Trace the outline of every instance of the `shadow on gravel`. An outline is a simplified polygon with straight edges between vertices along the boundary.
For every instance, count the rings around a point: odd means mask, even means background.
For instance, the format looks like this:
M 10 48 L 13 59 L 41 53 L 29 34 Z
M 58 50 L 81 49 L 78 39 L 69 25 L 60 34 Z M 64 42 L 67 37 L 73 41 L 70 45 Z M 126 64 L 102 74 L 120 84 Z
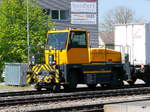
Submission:
M 65 93 L 78 92 L 92 91 L 96 91 L 107 90 L 112 90 L 116 89 L 114 90 L 119 89 L 132 88 L 146 87 L 150 87 L 148 85 L 142 84 L 137 84 L 132 86 L 126 85 L 122 86 L 124 87 L 117 88 L 111 89 L 113 88 L 105 87 L 101 87 L 99 86 L 92 89 L 90 88 L 85 87 L 72 89 L 73 90 L 66 90 L 62 89 L 58 92 L 56 93 Z M 53 93 L 53 92 L 52 91 L 52 93 Z

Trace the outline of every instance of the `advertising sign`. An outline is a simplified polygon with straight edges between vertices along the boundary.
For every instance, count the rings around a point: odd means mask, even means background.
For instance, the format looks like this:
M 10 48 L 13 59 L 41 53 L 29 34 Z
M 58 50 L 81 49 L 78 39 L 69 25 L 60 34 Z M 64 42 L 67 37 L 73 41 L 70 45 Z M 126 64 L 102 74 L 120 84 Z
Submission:
M 96 2 L 71 2 L 71 12 L 89 12 L 96 13 Z
M 96 24 L 96 14 L 71 14 L 71 24 Z

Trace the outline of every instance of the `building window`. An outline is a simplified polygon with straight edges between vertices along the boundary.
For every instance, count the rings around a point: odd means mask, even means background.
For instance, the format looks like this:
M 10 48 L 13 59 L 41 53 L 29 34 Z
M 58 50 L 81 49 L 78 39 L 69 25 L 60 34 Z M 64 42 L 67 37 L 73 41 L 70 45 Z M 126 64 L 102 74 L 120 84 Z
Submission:
M 51 16 L 53 20 L 68 20 L 69 16 L 69 10 L 52 10 L 51 12 Z
M 50 13 L 50 9 L 43 9 L 43 12 L 47 15 L 51 14 Z
M 60 10 L 60 20 L 67 20 L 69 17 L 69 11 L 65 10 Z
M 52 15 L 52 19 L 54 19 L 58 20 L 59 18 L 59 11 L 57 10 L 52 10 L 51 17 Z

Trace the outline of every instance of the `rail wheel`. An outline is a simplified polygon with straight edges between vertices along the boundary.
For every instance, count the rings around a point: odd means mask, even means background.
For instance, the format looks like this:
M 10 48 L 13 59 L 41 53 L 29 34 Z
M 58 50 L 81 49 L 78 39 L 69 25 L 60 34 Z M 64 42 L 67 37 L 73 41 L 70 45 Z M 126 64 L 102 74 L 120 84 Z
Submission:
M 130 86 L 133 86 L 136 81 L 137 78 L 133 78 L 131 81 L 127 81 Z
M 51 88 L 46 88 L 47 91 L 51 91 Z
M 77 85 L 77 73 L 79 73 L 74 70 L 71 70 L 69 73 L 69 84 L 67 84 L 63 86 L 65 90 L 67 90 L 76 89 Z
M 102 88 L 107 89 L 111 88 L 110 87 L 110 84 L 100 84 Z
M 42 87 L 38 84 L 37 85 L 36 83 L 35 88 L 37 91 L 41 91 Z
M 117 71 L 113 71 L 113 73 L 110 83 L 110 87 L 113 88 L 119 88 L 123 86 L 124 84 L 123 85 L 123 81 L 120 77 L 120 75 Z
M 63 86 L 65 90 L 69 90 L 76 89 L 77 85 L 78 84 L 68 84 Z
M 96 85 L 98 84 L 87 84 L 88 88 L 92 89 L 96 88 Z
M 54 84 L 52 90 L 55 92 L 59 92 L 60 90 L 60 85 L 58 84 Z
M 146 75 L 143 79 L 143 80 L 147 86 L 150 86 L 150 76 L 146 74 Z

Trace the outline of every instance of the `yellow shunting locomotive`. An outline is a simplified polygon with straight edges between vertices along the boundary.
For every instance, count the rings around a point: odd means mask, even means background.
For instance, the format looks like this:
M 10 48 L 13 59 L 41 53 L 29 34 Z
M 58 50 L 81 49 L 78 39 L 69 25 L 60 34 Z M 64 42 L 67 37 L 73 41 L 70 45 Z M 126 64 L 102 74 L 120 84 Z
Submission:
M 27 80 L 28 83 L 36 83 L 35 87 L 37 90 L 41 90 L 43 88 L 50 90 L 58 91 L 62 85 L 65 89 L 72 89 L 76 88 L 77 84 L 87 84 L 88 87 L 92 88 L 99 84 L 102 86 L 118 87 L 122 85 L 123 84 L 123 80 L 130 80 L 130 76 L 128 76 L 125 72 L 123 68 L 121 52 L 115 51 L 109 49 L 101 48 L 90 48 L 88 36 L 88 32 L 86 30 L 76 29 L 65 29 L 67 30 L 49 31 L 48 30 L 47 39 L 47 46 L 44 51 L 45 59 L 45 63 L 37 64 L 32 64 L 35 62 L 33 61 L 30 66 L 30 70 L 28 71 Z

